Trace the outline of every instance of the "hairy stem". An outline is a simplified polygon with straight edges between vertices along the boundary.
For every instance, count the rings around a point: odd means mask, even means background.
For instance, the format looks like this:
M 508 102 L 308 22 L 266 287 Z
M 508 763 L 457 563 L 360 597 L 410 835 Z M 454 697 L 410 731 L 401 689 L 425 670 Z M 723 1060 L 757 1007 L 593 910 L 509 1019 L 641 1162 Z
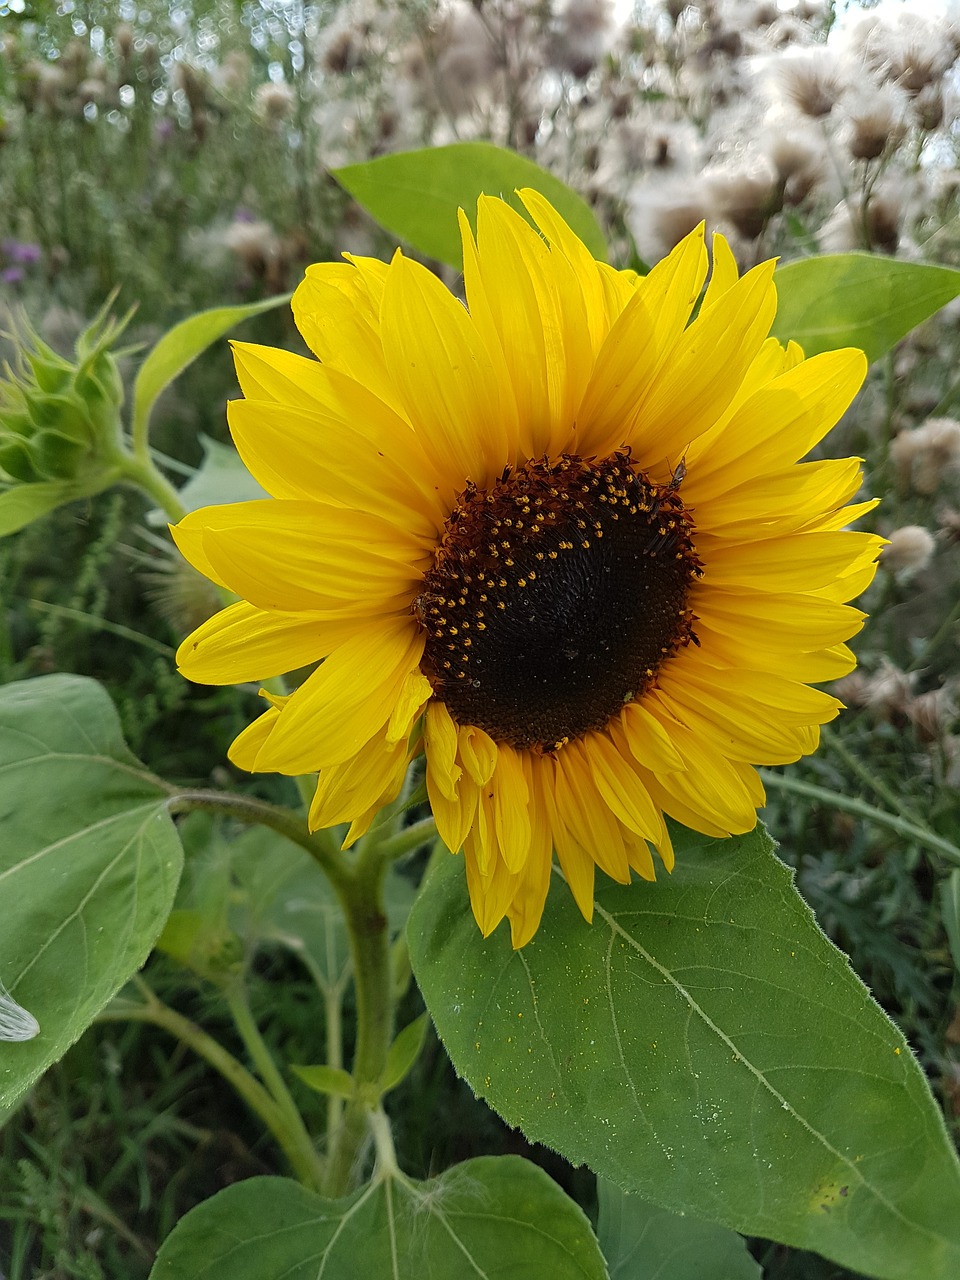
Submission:
M 380 856 L 386 861 L 395 860 L 420 847 L 436 837 L 436 826 L 433 816 L 431 815 L 404 828 L 383 840 L 379 847 Z
M 310 1180 L 305 1184 L 317 1189 L 322 1185 L 323 1164 L 306 1129 L 302 1117 L 264 1040 L 251 1013 L 245 987 L 240 980 L 229 985 L 224 993 L 237 1030 L 261 1078 L 284 1120 L 287 1132 L 295 1141 L 305 1166 L 310 1165 Z
M 383 1073 L 392 1037 L 394 1013 L 388 927 L 384 898 L 384 875 L 388 863 L 375 843 L 368 843 L 354 867 L 352 875 L 337 886 L 349 934 L 356 999 L 357 1037 L 352 1074 L 360 1090 L 365 1085 L 376 1085 Z M 369 1106 L 361 1095 L 347 1103 L 338 1129 L 331 1134 L 324 1191 L 330 1196 L 342 1196 L 350 1190 L 369 1134 L 368 1122 Z
M 166 479 L 153 462 L 148 452 L 135 456 L 120 454 L 116 460 L 121 479 L 139 488 L 157 503 L 171 521 L 176 522 L 182 519 L 186 512 L 173 485 Z
M 286 809 L 245 795 L 203 789 L 179 790 L 169 798 L 166 806 L 171 814 L 188 812 L 198 809 L 238 819 L 241 822 L 266 826 L 303 848 L 318 864 L 335 886 L 349 877 L 350 873 L 344 860 L 336 849 L 333 837 L 328 831 L 309 832 L 303 817 Z
M 839 810 L 847 812 L 889 829 L 945 857 L 954 863 L 960 864 L 960 848 L 927 828 L 906 819 L 877 808 L 866 801 L 810 783 L 760 769 L 759 773 L 765 786 L 771 789 L 803 796 Z

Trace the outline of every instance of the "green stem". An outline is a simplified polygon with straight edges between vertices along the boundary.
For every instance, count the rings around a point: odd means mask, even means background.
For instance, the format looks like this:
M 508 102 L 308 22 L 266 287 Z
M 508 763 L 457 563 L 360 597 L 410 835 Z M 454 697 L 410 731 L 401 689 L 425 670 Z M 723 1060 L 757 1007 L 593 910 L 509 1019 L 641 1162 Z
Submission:
M 336 887 L 351 874 L 328 831 L 310 833 L 303 818 L 291 811 L 248 796 L 211 790 L 197 789 L 179 791 L 172 795 L 166 804 L 171 814 L 189 812 L 197 809 L 235 818 L 245 823 L 266 826 L 303 848 L 318 864 Z
M 326 1058 L 328 1066 L 343 1069 L 342 1021 L 342 1003 L 343 991 L 340 983 L 335 983 L 325 990 Z M 327 1126 L 328 1144 L 339 1130 L 343 1119 L 343 1098 L 331 1093 L 327 1099 Z
M 880 779 L 848 749 L 838 734 L 824 726 L 821 732 L 821 738 L 825 747 L 842 761 L 846 767 L 892 809 L 899 813 L 904 820 L 922 827 L 922 823 L 898 795 Z
M 802 796 L 839 810 L 845 811 L 881 826 L 885 827 L 938 853 L 955 863 L 960 864 L 960 848 L 921 825 L 880 809 L 861 799 L 845 795 L 817 785 L 761 769 L 759 773 L 765 786 L 771 789 Z
M 116 464 L 122 480 L 139 488 L 155 501 L 173 523 L 177 522 L 183 518 L 186 511 L 179 498 L 177 491 L 156 467 L 148 453 L 139 453 L 135 456 L 121 452 L 116 459 Z
M 925 642 L 922 648 L 906 668 L 907 673 L 913 672 L 926 663 L 939 647 L 947 638 L 960 621 L 960 598 L 952 608 L 931 639 Z
M 435 818 L 431 815 L 404 828 L 383 840 L 379 847 L 380 856 L 387 861 L 393 861 L 418 848 L 436 836 Z
M 151 1024 L 163 1029 L 190 1048 L 218 1072 L 268 1128 L 287 1158 L 291 1168 L 302 1183 L 312 1188 L 320 1186 L 319 1158 L 308 1138 L 306 1147 L 290 1119 L 260 1082 L 221 1044 L 196 1024 L 162 1002 L 144 982 L 137 983 L 147 996 L 146 1003 L 116 999 L 98 1015 L 98 1021 L 138 1021 Z
M 297 1107 L 251 1013 L 245 987 L 241 981 L 236 981 L 225 989 L 224 994 L 238 1032 L 264 1084 L 283 1117 L 289 1134 L 295 1141 L 305 1165 L 309 1164 L 312 1170 L 307 1185 L 319 1190 L 322 1183 L 323 1164 L 316 1150 Z
M 378 1107 L 369 1112 L 367 1117 L 369 1129 L 373 1138 L 377 1155 L 377 1176 L 381 1178 L 403 1177 L 397 1161 L 396 1152 L 389 1120 L 382 1108 Z
M 337 886 L 349 933 L 356 1000 L 357 1037 L 352 1074 L 358 1086 L 375 1085 L 382 1078 L 392 1037 L 394 1013 L 388 927 L 384 899 L 384 876 L 388 863 L 381 850 L 375 842 L 367 844 L 354 866 L 352 874 Z M 339 1128 L 331 1135 L 324 1191 L 335 1198 L 346 1194 L 354 1181 L 362 1152 L 369 1135 L 367 1103 L 359 1096 L 347 1104 Z

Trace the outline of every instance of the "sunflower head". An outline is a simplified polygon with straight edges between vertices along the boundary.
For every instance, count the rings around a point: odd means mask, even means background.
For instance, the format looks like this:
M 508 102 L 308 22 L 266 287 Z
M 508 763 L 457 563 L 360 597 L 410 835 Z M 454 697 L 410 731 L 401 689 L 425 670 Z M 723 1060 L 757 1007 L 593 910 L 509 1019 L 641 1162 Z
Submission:
M 725 240 L 716 235 L 710 263 L 700 226 L 644 278 L 597 262 L 544 197 L 529 190 L 519 193 L 529 220 L 498 199 L 480 198 L 475 232 L 461 213 L 466 307 L 425 268 L 398 253 L 390 264 L 357 257 L 309 268 L 293 299 L 294 317 L 316 360 L 244 343 L 234 347 L 243 397 L 228 407 L 232 435 L 248 469 L 272 497 L 193 512 L 173 531 L 188 561 L 241 598 L 184 640 L 177 659 L 185 676 L 209 684 L 257 680 L 320 662 L 295 693 L 273 703 L 233 744 L 230 758 L 245 770 L 319 774 L 310 826 L 351 822 L 348 842 L 365 832 L 380 807 L 396 798 L 412 756 L 425 753 L 428 791 L 439 833 L 452 852 L 463 851 L 473 912 L 485 934 L 508 916 L 516 947 L 536 932 L 553 869 L 565 878 L 583 915 L 590 920 L 596 867 L 619 882 L 654 877 L 654 852 L 669 870 L 673 857 L 665 816 L 717 838 L 751 829 L 765 798 L 754 765 L 792 762 L 817 746 L 819 726 L 839 713 L 840 702 L 810 685 L 849 673 L 855 661 L 846 644 L 864 617 L 848 604 L 872 579 L 881 540 L 846 527 L 873 504 L 848 505 L 860 486 L 859 460 L 801 462 L 849 406 L 866 372 L 863 353 L 849 349 L 812 357 L 768 337 L 777 306 L 771 261 L 740 276 Z

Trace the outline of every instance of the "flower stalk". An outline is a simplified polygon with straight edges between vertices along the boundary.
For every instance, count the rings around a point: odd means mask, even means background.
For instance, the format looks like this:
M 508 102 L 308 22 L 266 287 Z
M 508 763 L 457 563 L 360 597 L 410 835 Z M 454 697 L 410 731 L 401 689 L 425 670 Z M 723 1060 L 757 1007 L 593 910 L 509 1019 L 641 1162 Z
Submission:
M 141 1002 L 117 998 L 98 1015 L 98 1021 L 139 1021 L 159 1027 L 186 1045 L 215 1069 L 262 1121 L 279 1145 L 297 1178 L 306 1186 L 319 1190 L 323 1174 L 322 1159 L 316 1151 L 297 1113 L 296 1118 L 274 1098 L 268 1090 L 217 1040 L 196 1024 L 161 1001 L 143 979 L 135 978 L 135 982 L 145 999 Z

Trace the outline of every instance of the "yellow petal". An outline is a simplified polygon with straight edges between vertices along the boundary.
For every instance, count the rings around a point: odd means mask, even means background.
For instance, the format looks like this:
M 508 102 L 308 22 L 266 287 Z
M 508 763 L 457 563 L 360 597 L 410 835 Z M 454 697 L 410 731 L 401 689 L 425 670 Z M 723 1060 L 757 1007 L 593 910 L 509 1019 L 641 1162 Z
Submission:
M 718 233 L 714 233 L 712 240 L 712 256 L 710 277 L 703 299 L 703 307 L 708 308 L 718 301 L 722 295 L 727 294 L 738 281 L 739 273 L 735 258 L 726 238 Z
M 617 746 L 621 745 L 620 735 L 622 734 L 623 744 L 640 764 L 656 772 L 668 772 L 685 768 L 684 763 L 664 728 L 639 701 L 626 704 L 621 713 L 619 725 L 613 720 L 607 728 Z
M 683 452 L 690 442 L 714 423 L 737 393 L 746 372 L 760 350 L 776 314 L 776 293 L 772 282 L 773 262 L 754 268 L 712 306 L 703 309 L 677 341 L 669 359 L 642 402 L 636 425 L 628 438 L 639 465 L 654 464 Z
M 876 557 L 883 540 L 867 534 L 826 532 L 822 533 L 806 533 L 745 543 L 718 545 L 705 568 L 704 581 L 712 587 L 809 593 L 834 582 L 863 555 Z
M 386 743 L 391 744 L 407 741 L 414 723 L 432 695 L 432 686 L 419 670 L 411 670 L 404 680 L 389 719 L 385 733 Z
M 454 800 L 462 771 L 457 762 L 457 728 L 444 703 L 434 699 L 428 705 L 425 718 L 424 731 L 428 785 L 449 800 Z
M 301 409 L 268 401 L 247 399 L 228 403 L 227 412 L 231 433 L 245 467 L 274 498 L 305 499 L 362 510 L 373 510 L 420 537 L 435 538 L 442 529 L 445 514 L 430 483 L 432 471 L 415 436 L 405 427 L 391 433 L 383 429 L 374 437 L 369 419 L 361 419 L 369 429 L 362 431 L 324 406 Z
M 862 477 L 860 458 L 802 463 L 774 473 L 759 474 L 753 479 L 716 496 L 698 510 L 696 542 L 699 554 L 706 558 L 710 537 L 746 541 L 752 536 L 782 535 L 804 528 L 812 522 L 812 513 L 834 513 L 858 491 Z
M 867 362 L 862 352 L 850 348 L 816 355 L 770 381 L 742 404 L 721 434 L 691 445 L 688 454 L 684 498 L 698 508 L 735 484 L 749 483 L 752 477 L 792 465 L 824 437 L 846 410 L 863 381 Z
M 504 918 L 516 890 L 518 877 L 509 871 L 499 858 L 488 874 L 481 874 L 477 851 L 469 837 L 464 850 L 468 887 L 473 913 L 484 937 L 488 937 Z
M 553 254 L 544 241 L 522 217 L 502 201 L 482 196 L 478 204 L 477 225 L 479 277 L 509 370 L 517 407 L 521 453 L 525 458 L 558 453 L 569 435 L 592 365 L 592 348 L 583 294 L 569 261 L 561 253 Z
M 306 502 L 266 500 L 206 508 L 186 516 L 176 530 L 202 529 L 202 550 L 213 571 L 229 588 L 259 608 L 287 612 L 319 612 L 361 616 L 409 608 L 431 558 L 427 550 L 413 538 L 374 514 Z
M 528 789 L 519 753 L 507 743 L 499 743 L 497 767 L 491 781 L 484 790 L 493 792 L 494 829 L 500 855 L 510 872 L 519 872 L 524 866 L 530 849 L 531 835 Z
M 399 795 L 406 773 L 408 757 L 407 742 L 388 744 L 381 732 L 366 743 L 354 757 L 340 764 L 328 766 L 320 770 L 316 791 L 309 812 L 309 829 L 313 831 L 352 821 L 360 815 L 374 815 Z
M 545 772 L 542 789 L 543 801 L 557 856 L 561 869 L 580 912 L 588 923 L 592 921 L 595 866 L 594 858 L 582 847 L 568 830 L 560 815 L 556 792 L 557 762 L 552 758 L 545 757 L 541 765 Z
M 607 298 L 597 262 L 589 250 L 545 197 L 531 187 L 518 191 L 519 198 L 550 244 L 553 259 L 561 254 L 569 263 L 583 297 L 584 310 L 589 334 L 591 352 L 598 351 L 609 330 L 612 319 L 608 311 Z
M 295 321 L 308 346 L 321 361 L 361 383 L 392 408 L 400 410 L 402 402 L 384 357 L 378 310 L 364 274 L 355 264 L 323 263 L 309 267 L 292 300 Z
M 564 825 L 578 843 L 609 876 L 620 883 L 629 883 L 630 873 L 619 824 L 598 791 L 581 741 L 572 741 L 559 752 L 556 761 L 556 799 L 559 813 Z
M 479 797 L 479 790 L 470 778 L 464 778 L 458 786 L 455 797 L 451 800 L 437 790 L 428 770 L 427 779 L 428 798 L 441 840 L 452 853 L 457 853 L 462 849 L 467 835 L 476 820 Z
M 362 634 L 337 648 L 293 695 L 281 714 L 280 720 L 258 759 L 258 768 L 294 775 L 345 762 L 360 751 L 388 721 L 408 674 L 418 666 L 424 644 L 412 621 L 387 621 L 369 625 Z
M 262 611 L 242 600 L 216 614 L 185 639 L 178 650 L 177 663 L 182 675 L 198 683 L 225 684 L 268 679 L 315 662 L 356 632 L 361 623 L 330 623 L 308 614 L 281 614 Z
M 488 429 L 500 412 L 500 386 L 489 354 L 466 310 L 428 269 L 398 254 L 393 260 L 384 291 L 381 324 L 385 360 L 405 410 L 427 452 L 437 458 L 439 473 L 448 478 L 451 500 L 470 480 L 483 488 L 504 470 L 505 461 Z
M 459 726 L 458 731 L 458 754 L 463 767 L 479 786 L 483 786 L 492 778 L 498 762 L 498 745 L 481 729 L 475 726 Z
M 243 730 L 233 742 L 228 751 L 228 758 L 236 766 L 248 772 L 255 772 L 257 756 L 278 722 L 280 710 L 271 708 L 260 716 Z
M 632 763 L 632 757 L 622 755 L 610 739 L 601 732 L 588 735 L 583 742 L 583 757 L 588 765 L 599 796 L 619 821 L 631 831 L 647 839 L 657 840 L 664 830 L 662 818 L 647 793 Z
M 530 798 L 531 841 L 529 853 L 507 912 L 510 921 L 512 946 L 516 949 L 523 947 L 535 933 L 542 917 L 551 876 L 553 848 L 552 834 L 542 793 L 544 774 L 540 759 L 525 751 L 521 756 Z

